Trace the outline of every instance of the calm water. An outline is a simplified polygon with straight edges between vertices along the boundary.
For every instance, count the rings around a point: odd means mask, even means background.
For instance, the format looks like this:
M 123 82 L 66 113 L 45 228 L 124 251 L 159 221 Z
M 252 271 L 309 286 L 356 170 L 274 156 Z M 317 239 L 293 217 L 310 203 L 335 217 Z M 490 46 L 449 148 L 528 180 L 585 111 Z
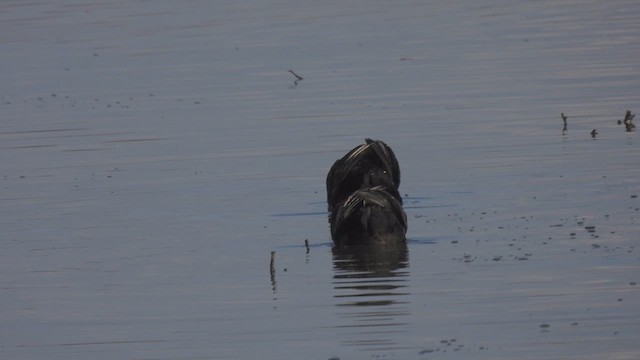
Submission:
M 4 1 L 0 6 L 0 242 L 0 358 L 9 359 L 635 359 L 640 358 L 640 143 L 637 134 L 617 124 L 627 109 L 640 113 L 640 5 L 635 1 L 461 1 L 454 4 L 415 1 L 289 2 L 138 1 L 76 2 Z M 392 146 L 401 164 L 410 240 L 406 247 L 347 252 L 332 248 L 326 217 L 324 178 L 332 163 L 366 137 L 381 138 Z M 568 132 L 562 135 L 561 111 L 568 115 Z M 269 267 L 270 251 L 276 251 L 273 273 Z

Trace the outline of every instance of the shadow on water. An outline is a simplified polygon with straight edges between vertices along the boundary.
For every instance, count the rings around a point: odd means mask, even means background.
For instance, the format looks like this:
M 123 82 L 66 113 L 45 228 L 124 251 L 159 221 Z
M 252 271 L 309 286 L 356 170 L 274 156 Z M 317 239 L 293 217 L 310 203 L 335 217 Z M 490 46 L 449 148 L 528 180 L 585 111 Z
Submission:
M 339 316 L 344 322 L 335 326 L 340 332 L 344 332 L 341 336 L 343 345 L 359 347 L 363 350 L 386 350 L 399 348 L 398 333 L 403 332 L 410 316 L 408 294 L 409 263 L 407 245 L 403 243 L 394 245 L 353 247 L 336 247 L 332 248 L 334 273 L 333 281 L 335 305 Z

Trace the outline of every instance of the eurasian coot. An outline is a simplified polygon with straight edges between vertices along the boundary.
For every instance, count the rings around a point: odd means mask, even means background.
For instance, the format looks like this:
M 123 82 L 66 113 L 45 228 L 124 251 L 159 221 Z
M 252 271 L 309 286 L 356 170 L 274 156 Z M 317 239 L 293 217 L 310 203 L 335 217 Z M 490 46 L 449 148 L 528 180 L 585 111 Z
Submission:
M 401 203 L 389 192 L 387 186 L 382 185 L 373 187 L 356 190 L 343 201 L 338 204 L 330 215 L 331 236 L 337 245 L 386 244 L 405 241 L 405 236 L 407 228 L 407 219 Z
M 389 146 L 380 140 L 372 140 L 367 138 L 365 143 L 356 147 L 334 163 L 329 172 L 326 180 L 330 227 L 333 240 L 338 245 L 385 244 L 404 242 L 407 228 L 407 218 L 402 206 L 402 199 L 398 190 L 400 182 L 400 168 L 394 153 Z
M 354 148 L 343 157 L 335 162 L 328 173 L 326 181 L 328 209 L 331 213 L 337 205 L 358 189 L 383 185 L 387 187 L 389 193 L 402 204 L 402 199 L 398 191 L 400 180 L 400 172 L 399 165 L 394 153 L 389 146 L 380 140 L 367 139 L 365 143 Z

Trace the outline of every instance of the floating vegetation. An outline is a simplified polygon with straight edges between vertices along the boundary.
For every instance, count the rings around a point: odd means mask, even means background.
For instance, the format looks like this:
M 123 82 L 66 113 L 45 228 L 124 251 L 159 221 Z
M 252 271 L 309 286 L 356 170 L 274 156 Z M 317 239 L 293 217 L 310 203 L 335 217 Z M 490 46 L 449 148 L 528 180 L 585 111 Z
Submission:
M 629 132 L 635 131 L 635 125 L 633 122 L 634 117 L 635 119 L 635 114 L 632 114 L 630 110 L 627 110 L 625 114 L 624 120 L 620 121 L 619 119 L 618 121 L 618 125 L 624 124 L 625 125 L 625 129 L 628 133 Z

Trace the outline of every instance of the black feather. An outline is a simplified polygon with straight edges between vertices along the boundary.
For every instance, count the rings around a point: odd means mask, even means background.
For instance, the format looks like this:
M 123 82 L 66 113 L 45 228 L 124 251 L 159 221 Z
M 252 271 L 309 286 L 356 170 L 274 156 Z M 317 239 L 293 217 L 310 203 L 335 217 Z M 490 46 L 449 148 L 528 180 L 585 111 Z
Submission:
M 347 245 L 374 243 L 390 243 L 404 241 L 407 228 L 407 218 L 400 202 L 388 192 L 386 186 L 378 186 L 370 188 L 357 190 L 344 201 L 337 206 L 335 211 L 330 216 L 331 232 L 333 240 L 338 244 Z
M 365 143 L 354 148 L 343 157 L 335 162 L 328 173 L 326 181 L 328 209 L 332 212 L 336 205 L 344 200 L 355 191 L 361 188 L 382 185 L 386 186 L 391 194 L 402 204 L 402 199 L 398 191 L 400 180 L 400 172 L 399 165 L 394 153 L 388 145 L 379 140 L 372 140 L 367 138 Z

